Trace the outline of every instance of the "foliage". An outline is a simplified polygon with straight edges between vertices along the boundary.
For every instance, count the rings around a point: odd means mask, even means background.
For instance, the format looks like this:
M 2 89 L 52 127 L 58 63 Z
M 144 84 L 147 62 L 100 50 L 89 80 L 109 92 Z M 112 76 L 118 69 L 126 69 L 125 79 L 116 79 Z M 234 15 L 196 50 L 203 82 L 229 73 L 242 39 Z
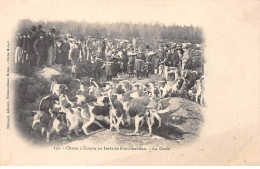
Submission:
M 85 77 L 94 77 L 94 72 L 95 72 L 94 68 L 95 69 L 93 64 L 89 63 L 77 63 L 76 68 L 76 73 L 77 71 L 76 77 L 80 78 Z
M 204 39 L 203 38 L 203 34 L 202 29 L 198 27 L 194 27 L 193 25 L 186 26 L 186 25 L 182 26 L 174 24 L 167 26 L 158 23 L 154 24 L 149 24 L 137 23 L 139 24 L 131 23 L 125 23 L 121 22 L 113 23 L 106 23 L 102 24 L 96 23 L 78 22 L 74 21 L 44 21 L 34 22 L 30 20 L 21 20 L 17 28 L 17 32 L 26 33 L 28 32 L 32 25 L 42 24 L 44 28 L 43 28 L 46 32 L 52 27 L 56 27 L 60 34 L 71 34 L 74 38 L 78 40 L 82 38 L 86 39 L 89 35 L 95 38 L 99 38 L 103 36 L 109 39 L 126 39 L 130 40 L 136 37 L 143 40 L 147 43 L 152 43 L 153 40 L 160 40 L 160 39 L 168 41 L 172 41 L 178 43 L 183 43 L 187 42 L 194 43 L 203 43 Z
M 16 64 L 15 66 L 14 73 L 21 74 L 25 76 L 30 77 L 34 74 L 35 68 L 32 67 L 27 65 L 28 64 Z
M 16 91 L 16 96 L 15 101 L 16 99 L 16 104 L 17 108 L 21 108 L 22 107 L 28 103 L 32 103 L 41 96 L 46 94 L 49 93 L 50 89 L 50 85 L 49 82 L 42 78 L 32 78 L 26 77 L 21 79 L 15 83 Z

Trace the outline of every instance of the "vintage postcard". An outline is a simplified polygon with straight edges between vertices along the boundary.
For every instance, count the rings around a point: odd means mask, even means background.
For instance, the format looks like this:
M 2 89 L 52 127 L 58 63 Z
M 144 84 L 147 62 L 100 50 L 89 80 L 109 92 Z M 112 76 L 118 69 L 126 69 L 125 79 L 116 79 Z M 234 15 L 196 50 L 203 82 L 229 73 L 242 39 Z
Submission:
M 68 0 L 42 1 L 22 0 L 20 1 L 1 1 L 0 11 L 2 23 L 1 28 L 1 71 L 0 160 L 0 166 L 25 165 L 72 165 L 90 166 L 97 165 L 165 166 L 208 165 L 260 165 L 260 12 L 260 0 L 247 1 L 169 0 L 130 0 L 99 0 L 95 1 L 85 0 Z

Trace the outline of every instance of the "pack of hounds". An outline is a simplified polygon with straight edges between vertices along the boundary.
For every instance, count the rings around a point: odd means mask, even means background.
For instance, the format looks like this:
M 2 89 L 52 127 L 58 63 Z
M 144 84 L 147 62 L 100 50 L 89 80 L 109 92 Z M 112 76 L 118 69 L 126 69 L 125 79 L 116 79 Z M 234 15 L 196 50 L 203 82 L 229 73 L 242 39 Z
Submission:
M 94 79 L 90 79 L 90 87 L 84 86 L 78 78 L 73 80 L 79 86 L 75 96 L 69 97 L 67 93 L 71 91 L 68 86 L 64 84 L 58 84 L 57 82 L 53 81 L 51 85 L 50 94 L 41 99 L 39 106 L 39 110 L 33 111 L 34 115 L 32 125 L 32 131 L 40 133 L 48 143 L 53 134 L 61 135 L 70 140 L 73 131 L 77 136 L 83 131 L 85 135 L 89 135 L 88 129 L 91 124 L 95 124 L 102 128 L 101 122 L 105 123 L 109 126 L 111 131 L 115 129 L 119 133 L 121 127 L 127 128 L 132 123 L 134 123 L 135 129 L 133 133 L 124 133 L 128 135 L 136 135 L 138 132 L 140 127 L 146 122 L 149 131 L 148 135 L 152 135 L 152 129 L 156 119 L 158 122 L 158 128 L 161 127 L 161 121 L 160 114 L 162 113 L 171 112 L 168 108 L 163 109 L 162 102 L 164 98 L 171 97 L 185 97 L 195 101 L 204 106 L 204 91 L 205 75 L 197 75 L 196 71 L 177 69 L 168 72 L 173 74 L 175 80 L 171 81 L 166 81 L 150 82 L 146 84 L 142 84 L 138 82 L 132 83 L 127 80 L 123 80 L 116 82 L 96 83 Z

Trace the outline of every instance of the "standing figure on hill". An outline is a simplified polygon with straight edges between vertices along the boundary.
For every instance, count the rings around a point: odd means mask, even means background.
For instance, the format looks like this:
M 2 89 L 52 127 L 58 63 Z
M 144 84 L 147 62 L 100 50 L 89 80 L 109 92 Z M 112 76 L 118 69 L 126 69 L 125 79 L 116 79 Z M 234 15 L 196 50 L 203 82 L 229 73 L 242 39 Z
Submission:
M 136 54 L 132 52 L 128 55 L 128 61 L 127 66 L 128 64 L 127 69 L 127 71 L 129 75 L 130 78 L 130 75 L 134 75 L 134 71 L 135 59 Z
M 86 61 L 90 63 L 91 63 L 92 51 L 93 46 L 92 48 L 93 45 L 91 40 L 91 36 L 88 36 L 88 40 L 86 42 Z
M 55 40 L 54 41 L 55 37 L 56 28 L 55 30 L 55 28 L 51 28 L 49 32 L 46 36 L 45 41 L 46 39 L 46 46 L 48 51 L 47 64 L 49 66 L 53 65 L 54 59 L 55 59 L 54 54 L 54 48 L 55 42 L 54 44 Z
M 176 49 L 178 56 L 179 64 L 178 62 L 178 67 L 181 68 L 182 68 L 182 62 L 183 52 L 184 52 L 180 45 L 178 44 L 177 43 Z
M 98 44 L 96 45 L 98 45 L 97 56 L 98 58 L 104 60 L 105 58 L 105 51 L 106 47 L 105 42 L 103 36 L 100 40 L 99 38 Z
M 37 58 L 37 66 L 40 67 L 43 65 L 46 65 L 47 56 L 46 53 L 46 43 L 44 39 L 44 33 L 41 33 L 39 36 L 41 37 L 35 41 L 34 48 L 36 52 Z
M 137 49 L 137 40 L 135 36 L 134 39 L 132 41 L 133 46 L 134 50 L 135 53 Z
M 113 63 L 111 62 L 112 56 L 112 51 L 108 46 L 105 53 L 106 55 L 106 60 L 105 64 L 106 68 L 106 73 L 107 81 L 111 81 L 112 79 L 112 74 L 113 76 L 112 71 L 112 65 Z
M 35 40 L 33 36 L 32 37 L 32 33 L 29 32 L 28 36 L 27 34 L 27 52 L 29 60 L 29 65 L 32 66 L 36 66 L 36 54 L 34 48 L 34 44 Z
M 17 33 L 16 39 L 16 43 L 15 58 L 15 63 L 22 63 L 23 51 L 22 49 L 23 45 L 23 41 L 22 37 L 20 33 Z
M 69 55 L 70 55 L 71 63 L 73 65 L 74 65 L 78 62 L 80 51 L 78 48 L 79 47 L 79 43 L 77 41 L 74 45 L 74 43 L 70 44 L 71 45 L 70 49 L 71 51 Z
M 61 42 L 61 48 L 60 46 L 61 50 L 61 54 L 62 66 L 67 66 L 68 62 L 69 53 L 70 47 L 70 45 L 66 36 L 64 39 L 65 40 Z
M 121 61 L 122 65 L 121 63 L 121 68 L 122 72 L 126 73 L 127 71 L 127 62 L 128 64 L 127 50 L 128 49 L 124 48 L 122 50 Z
M 22 63 L 26 63 L 28 60 L 27 47 L 27 36 L 25 33 L 22 37 L 23 41 L 23 59 Z
M 136 57 L 135 64 L 136 76 L 139 80 L 141 75 L 142 78 L 143 74 L 144 67 L 145 55 L 143 51 L 142 51 L 140 47 L 139 46 L 139 50 Z
M 189 54 L 189 52 L 187 44 L 184 44 L 183 47 L 183 51 L 184 51 L 182 59 L 182 69 L 185 69 L 185 66 L 189 59 L 190 59 Z
M 158 66 L 159 72 L 158 72 L 163 78 L 164 76 L 163 72 L 164 70 L 164 60 L 166 56 L 166 51 L 164 50 L 162 45 L 159 45 L 159 49 L 157 53 L 158 57 L 159 67 Z
M 85 48 L 84 39 L 82 38 L 81 37 L 78 48 L 80 51 L 80 55 L 79 60 L 80 62 L 84 62 L 86 59 L 86 55 Z

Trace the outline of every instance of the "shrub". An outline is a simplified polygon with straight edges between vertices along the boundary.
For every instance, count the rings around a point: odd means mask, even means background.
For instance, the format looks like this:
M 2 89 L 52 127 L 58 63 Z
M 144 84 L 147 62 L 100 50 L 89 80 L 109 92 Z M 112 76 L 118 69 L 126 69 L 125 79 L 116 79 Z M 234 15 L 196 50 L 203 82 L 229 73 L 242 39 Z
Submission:
M 14 73 L 16 73 L 24 75 L 30 77 L 34 74 L 35 70 L 36 69 L 32 67 L 27 64 L 16 64 L 15 66 Z
M 50 84 L 45 80 L 41 78 L 31 78 L 25 77 L 17 82 L 16 84 L 15 82 L 16 97 L 15 95 L 16 100 L 16 104 L 17 108 L 23 107 L 26 103 L 31 103 L 41 96 L 44 95 L 48 94 L 50 90 Z
M 76 77 L 79 78 L 86 77 L 86 76 L 90 77 L 94 77 L 95 68 L 93 64 L 89 63 L 78 63 L 76 66 Z

